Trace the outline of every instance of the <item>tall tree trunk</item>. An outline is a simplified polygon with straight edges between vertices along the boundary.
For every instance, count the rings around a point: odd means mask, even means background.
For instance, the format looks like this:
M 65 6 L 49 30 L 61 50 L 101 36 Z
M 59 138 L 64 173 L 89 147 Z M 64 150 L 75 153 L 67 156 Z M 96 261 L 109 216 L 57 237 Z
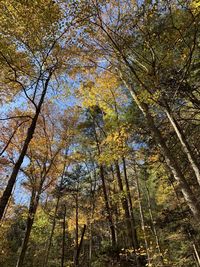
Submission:
M 76 225 L 75 240 L 75 245 L 76 243 L 75 248 L 75 256 L 77 253 L 78 249 L 78 245 L 79 229 L 79 209 L 78 196 L 78 192 L 77 192 L 75 200 L 76 206 Z M 75 258 L 76 260 L 76 255 Z
M 53 221 L 52 226 L 51 232 L 48 243 L 47 248 L 46 256 L 45 257 L 43 267 L 47 267 L 48 265 L 49 255 L 51 247 L 52 239 L 53 237 L 56 224 L 56 217 L 58 209 L 61 196 L 61 192 L 63 184 L 63 181 L 65 176 L 66 164 L 66 160 L 64 163 L 61 179 L 59 185 L 57 198 L 56 205 L 54 213 Z M 65 156 L 67 156 L 68 149 L 66 148 L 65 152 Z
M 89 232 L 90 237 L 89 242 L 89 256 L 88 259 L 89 257 L 88 266 L 91 267 L 92 253 L 92 224 L 90 221 Z
M 100 164 L 99 168 L 100 172 L 100 176 L 102 183 L 103 192 L 105 204 L 107 214 L 107 218 L 109 223 L 111 234 L 112 246 L 115 247 L 116 245 L 116 238 L 115 229 L 114 225 L 111 211 L 110 206 L 107 190 L 105 180 L 104 169 L 102 164 Z M 99 144 L 99 142 L 96 130 L 95 123 L 93 120 L 94 126 L 94 136 L 95 138 L 97 151 L 99 156 L 101 155 L 101 150 Z
M 136 252 L 139 247 L 139 244 L 136 230 L 135 225 L 135 221 L 132 220 L 131 214 L 128 201 L 126 196 L 123 194 L 122 199 L 121 197 L 122 206 L 124 210 L 125 214 L 127 228 L 128 232 L 128 236 L 130 236 L 131 237 L 132 245 L 134 249 L 134 253 L 136 264 L 137 267 L 139 267 L 141 266 L 141 262 L 139 257 L 138 259 Z M 115 165 L 118 181 L 118 185 L 121 193 L 124 193 L 125 193 L 123 187 L 119 165 L 117 161 L 116 160 Z M 128 187 L 129 189 L 129 184 Z M 127 176 L 126 177 L 127 179 Z M 128 180 L 127 181 L 128 183 Z M 130 194 L 130 191 L 129 192 Z M 134 217 L 133 218 L 134 220 Z
M 113 201 L 115 202 L 111 203 L 112 209 L 112 213 L 115 221 L 115 225 L 118 225 L 120 222 L 120 206 L 118 201 Z M 118 193 L 118 187 L 116 183 L 115 184 L 115 180 L 116 180 L 113 166 L 111 165 L 112 181 L 113 185 L 112 192 L 113 196 L 116 196 Z M 119 227 L 117 227 L 115 228 L 116 240 L 117 245 L 119 241 L 118 238 L 120 235 L 120 231 Z
M 129 210 L 129 206 L 127 198 L 124 193 L 123 185 L 120 170 L 119 165 L 117 161 L 115 161 L 115 166 L 117 177 L 119 189 L 122 194 L 121 200 L 123 209 L 124 209 L 126 221 L 128 233 L 129 238 L 130 237 L 132 237 L 132 244 L 135 249 L 138 249 L 139 247 L 137 235 L 136 231 L 133 228 L 131 224 L 132 220 Z
M 5 220 L 7 212 L 11 203 L 12 199 L 12 197 L 14 193 L 16 187 L 16 183 L 13 188 L 12 192 L 7 205 L 3 214 L 3 216 L 1 220 L 0 221 L 0 228 L 2 226 Z
M 153 217 L 151 201 L 149 190 L 146 184 L 146 183 L 145 181 L 145 186 L 147 194 L 147 198 L 148 204 L 149 213 L 151 221 L 153 231 L 156 242 L 156 247 L 158 251 L 161 264 L 164 265 L 164 260 L 162 251 L 159 238 L 155 224 L 154 217 Z
M 30 235 L 34 221 L 35 216 L 39 201 L 40 196 L 40 192 L 37 192 L 33 191 L 32 194 L 29 208 L 27 222 L 25 235 L 22 246 L 21 250 L 16 267 L 22 267 L 23 265 L 24 260 L 27 249 L 28 244 Z
M 53 237 L 56 224 L 56 217 L 58 209 L 60 198 L 59 194 L 58 196 L 55 209 L 54 214 L 52 226 L 51 232 L 48 243 L 47 250 L 44 263 L 43 266 L 44 267 L 48 266 L 49 255 L 51 247 L 52 239 Z
M 50 80 L 52 75 L 52 72 L 50 72 L 48 78 L 47 78 L 41 95 L 40 100 L 37 106 L 35 114 L 33 118 L 30 126 L 28 129 L 25 141 L 24 142 L 21 152 L 16 163 L 15 164 L 7 185 L 0 200 L 0 220 L 2 219 L 4 212 L 5 209 L 8 203 L 10 197 L 12 193 L 13 187 L 16 181 L 16 179 L 25 156 L 27 152 L 28 147 L 33 137 L 37 123 L 38 118 L 41 110 L 42 105 L 44 101 L 48 86 Z
M 200 266 L 200 257 L 198 252 L 197 247 L 195 243 L 193 243 L 193 247 L 196 259 L 198 266 Z
M 143 209 L 142 203 L 141 198 L 142 200 L 141 196 L 140 187 L 137 174 L 135 166 L 134 165 L 135 171 L 136 186 L 137 190 L 138 196 L 139 207 L 141 223 L 141 227 L 143 232 L 145 247 L 147 256 L 148 266 L 151 266 L 151 260 L 149 252 L 149 245 L 148 243 L 146 230 L 145 225 L 145 221 Z
M 93 187 L 93 179 L 91 173 L 90 174 L 91 180 L 90 197 L 90 206 L 91 208 L 89 222 L 89 245 L 88 262 L 88 267 L 91 267 L 92 255 L 92 250 L 93 244 L 92 240 L 93 234 L 93 223 L 95 207 L 95 199 L 96 183 L 96 168 L 94 171 L 95 184 Z
M 188 229 L 186 229 L 187 234 L 188 238 L 190 241 L 194 252 L 195 262 L 196 262 L 199 267 L 200 265 L 200 260 L 199 247 L 198 249 L 199 243 L 191 233 L 192 232 Z M 181 212 L 182 218 L 183 223 L 184 221 L 190 224 L 190 222 L 189 218 L 182 215 L 183 213 L 183 212 L 180 199 L 177 192 L 173 182 L 169 177 L 169 182 L 170 182 L 174 192 L 176 198 L 178 203 L 179 208 Z
M 82 246 L 85 233 L 86 227 L 86 225 L 84 225 L 81 236 L 81 239 L 79 244 L 78 247 L 75 259 L 75 266 L 78 267 L 79 265 L 79 258 Z
M 136 226 L 134 214 L 133 209 L 132 199 L 131 196 L 129 184 L 127 173 L 126 166 L 126 161 L 124 157 L 122 158 L 123 166 L 124 176 L 126 188 L 126 190 L 128 198 L 129 206 L 129 210 L 131 218 L 131 225 L 133 238 L 133 240 L 135 236 L 137 238 Z M 138 240 L 136 240 L 136 245 L 137 243 L 139 248 Z
M 114 248 L 116 245 L 116 241 L 115 228 L 113 223 L 113 219 L 112 216 L 109 202 L 107 192 L 105 181 L 104 172 L 103 166 L 101 164 L 100 167 L 100 176 L 101 178 L 103 191 L 105 204 L 107 215 L 108 220 L 110 228 L 111 234 L 112 244 Z
M 66 232 L 66 205 L 64 205 L 63 221 L 63 229 L 62 244 L 62 248 L 61 263 L 61 267 L 64 267 L 65 255 L 65 250 L 66 236 L 65 238 Z
M 179 139 L 182 146 L 183 150 L 187 156 L 189 162 L 190 162 L 192 169 L 193 169 L 196 176 L 197 181 L 200 186 L 200 170 L 198 166 L 198 162 L 197 162 L 192 150 L 181 128 L 178 123 L 174 117 L 171 113 L 168 107 L 167 109 L 166 107 L 165 112 L 171 124 L 174 129 L 176 134 Z

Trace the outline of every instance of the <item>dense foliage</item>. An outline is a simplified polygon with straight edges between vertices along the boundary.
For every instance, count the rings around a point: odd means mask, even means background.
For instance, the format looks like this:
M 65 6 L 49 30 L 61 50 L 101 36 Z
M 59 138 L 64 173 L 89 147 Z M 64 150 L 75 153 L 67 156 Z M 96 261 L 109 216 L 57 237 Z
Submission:
M 0 142 L 0 267 L 68 267 L 72 266 L 89 267 L 134 266 L 139 267 L 146 266 L 191 267 L 200 265 L 200 106 L 200 0 L 194 0 L 116 0 L 54 0 L 5 0 L 0 2 L 0 100 L 1 106 L 0 125 L 1 129 Z

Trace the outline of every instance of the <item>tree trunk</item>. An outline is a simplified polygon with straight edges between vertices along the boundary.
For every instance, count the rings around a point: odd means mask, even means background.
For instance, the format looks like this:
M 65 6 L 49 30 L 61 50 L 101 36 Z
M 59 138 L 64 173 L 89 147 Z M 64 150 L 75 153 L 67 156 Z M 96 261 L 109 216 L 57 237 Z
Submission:
M 129 206 L 127 198 L 124 194 L 125 192 L 123 188 L 123 184 L 122 182 L 121 175 L 119 167 L 117 160 L 115 163 L 115 167 L 117 176 L 118 184 L 120 192 L 121 193 L 123 194 L 121 198 L 122 206 L 124 210 L 125 214 L 126 221 L 128 233 L 128 236 L 131 237 L 132 241 L 133 248 L 138 249 L 139 247 L 138 241 L 137 234 L 135 230 L 132 226 L 132 219 L 129 210 Z
M 116 239 L 115 230 L 112 217 L 110 206 L 108 198 L 106 186 L 105 181 L 103 166 L 101 164 L 100 166 L 100 176 L 101 178 L 103 191 L 105 204 L 106 208 L 107 216 L 110 228 L 111 234 L 112 244 L 114 248 L 116 245 Z
M 22 267 L 23 265 L 24 260 L 27 249 L 28 244 L 30 235 L 32 228 L 33 222 L 34 224 L 34 219 L 38 205 L 40 196 L 40 194 L 38 191 L 37 193 L 33 191 L 32 194 L 29 209 L 27 221 L 27 223 L 25 235 L 23 242 L 22 247 L 18 260 L 16 267 Z
M 200 265 L 200 260 L 199 251 L 198 247 L 199 243 L 191 233 L 191 232 L 188 228 L 187 231 L 187 235 L 189 240 L 190 240 L 194 253 L 193 252 L 195 262 L 196 262 L 199 267 Z M 176 189 L 172 180 L 169 177 L 169 181 L 173 189 L 175 196 L 177 199 L 177 201 L 179 208 L 181 212 L 182 217 L 182 221 L 190 224 L 190 219 L 187 217 L 183 216 L 183 211 L 181 206 L 181 202 L 176 190 Z
M 155 223 L 152 211 L 152 209 L 150 195 L 149 190 L 146 184 L 146 181 L 145 184 L 147 195 L 148 206 L 149 212 L 150 217 L 153 231 L 156 242 L 156 247 L 158 250 L 160 261 L 163 266 L 164 266 L 164 261 L 163 254 L 162 252 L 159 238 L 156 227 L 155 228 Z
M 95 184 L 93 188 L 93 179 L 91 173 L 90 174 L 91 180 L 90 197 L 90 206 L 91 208 L 89 222 L 89 245 L 88 262 L 88 267 L 92 267 L 91 264 L 92 258 L 93 242 L 92 238 L 93 236 L 93 223 L 95 207 L 95 199 L 96 183 L 96 169 L 94 169 Z
M 66 236 L 65 238 L 66 230 L 66 205 L 64 205 L 64 209 L 63 220 L 63 229 L 62 244 L 62 250 L 61 263 L 61 267 L 64 267 L 65 255 L 65 250 Z
M 193 247 L 196 259 L 198 266 L 200 266 L 200 257 L 197 249 L 196 244 L 193 243 Z
M 114 201 L 109 204 L 112 206 L 112 214 L 114 218 L 115 222 L 115 225 L 118 225 L 120 222 L 120 206 L 118 201 Z M 111 165 L 112 180 L 113 186 L 112 190 L 113 196 L 116 196 L 118 192 L 118 187 L 114 181 L 116 180 L 113 166 Z M 120 232 L 120 231 L 119 227 L 115 227 L 116 243 L 117 245 L 119 241 L 119 239 L 118 239 Z
M 56 224 L 56 217 L 58 209 L 61 196 L 61 193 L 63 182 L 66 166 L 66 160 L 64 163 L 61 179 L 59 185 L 59 187 L 58 192 L 56 205 L 54 213 L 53 222 L 51 232 L 49 239 L 46 255 L 44 262 L 43 267 L 47 267 L 48 265 L 49 255 L 51 247 L 52 239 L 53 237 Z M 65 156 L 67 156 L 67 153 L 68 149 L 66 149 L 65 152 Z
M 89 256 L 88 259 L 89 257 L 88 266 L 91 267 L 92 253 L 92 224 L 90 221 L 90 226 L 89 230 L 90 234 L 89 232 L 90 237 L 89 242 Z
M 104 169 L 102 164 L 100 164 L 99 168 L 100 172 L 100 176 L 102 183 L 103 192 L 105 204 L 107 214 L 107 218 L 109 223 L 111 234 L 112 246 L 115 247 L 116 245 L 116 240 L 115 227 L 114 227 L 112 215 L 109 202 L 106 186 L 104 173 Z M 99 142 L 95 126 L 95 122 L 94 125 L 94 136 L 95 138 L 97 151 L 99 156 L 101 155 L 101 151 L 100 149 Z
M 47 250 L 45 259 L 43 267 L 49 266 L 48 265 L 49 255 L 51 247 L 52 239 L 53 237 L 56 224 L 56 217 L 58 209 L 60 198 L 60 196 L 58 196 L 55 209 L 54 214 L 52 226 L 51 233 L 49 239 Z
M 75 259 L 75 266 L 78 267 L 79 265 L 79 258 L 82 246 L 85 233 L 86 227 L 86 225 L 84 225 L 83 230 L 81 235 L 81 239 L 79 244 L 78 247 Z
M 79 205 L 78 200 L 78 192 L 77 192 L 75 201 L 76 205 L 76 225 L 75 240 L 76 247 L 75 250 L 75 256 L 77 253 L 78 249 L 78 245 L 79 229 L 79 208 L 78 203 Z M 75 258 L 76 260 L 76 255 Z
M 0 228 L 2 226 L 5 220 L 7 212 L 12 201 L 12 198 L 16 187 L 16 183 L 14 186 L 10 197 L 6 207 L 4 211 L 2 219 L 0 221 Z
M 136 226 L 135 221 L 133 209 L 132 200 L 130 190 L 128 178 L 126 168 L 126 162 L 124 157 L 122 158 L 123 166 L 124 176 L 126 188 L 126 190 L 128 198 L 129 206 L 129 210 L 131 218 L 131 223 L 132 233 L 133 237 L 132 238 L 136 237 L 136 243 L 138 246 L 139 248 L 139 244 L 137 238 Z
M 147 256 L 148 266 L 151 266 L 151 261 L 149 251 L 149 246 L 147 238 L 146 230 L 145 225 L 145 221 L 143 209 L 141 200 L 141 196 L 140 187 L 136 171 L 135 169 L 136 186 L 138 195 L 139 208 L 141 221 L 141 226 L 143 233 L 145 245 L 146 252 Z
M 198 166 L 198 162 L 197 162 L 195 157 L 189 144 L 183 132 L 178 123 L 169 110 L 169 108 L 167 108 L 166 107 L 165 112 L 171 124 L 174 129 L 176 134 L 179 139 L 182 146 L 183 150 L 187 156 L 189 162 L 190 162 L 192 169 L 193 169 L 196 176 L 197 181 L 200 186 L 200 170 Z
M 35 114 L 33 118 L 30 126 L 28 129 L 26 138 L 23 145 L 22 150 L 19 156 L 17 161 L 14 166 L 12 173 L 8 181 L 8 183 L 6 187 L 0 200 L 0 220 L 2 219 L 4 212 L 5 209 L 8 203 L 10 197 L 12 193 L 13 187 L 16 181 L 16 179 L 25 156 L 30 142 L 31 142 L 37 123 L 38 118 L 41 110 L 42 105 L 44 101 L 48 86 L 50 80 L 52 75 L 52 72 L 50 72 L 48 78 L 47 78 L 41 95 L 40 100 L 37 106 Z

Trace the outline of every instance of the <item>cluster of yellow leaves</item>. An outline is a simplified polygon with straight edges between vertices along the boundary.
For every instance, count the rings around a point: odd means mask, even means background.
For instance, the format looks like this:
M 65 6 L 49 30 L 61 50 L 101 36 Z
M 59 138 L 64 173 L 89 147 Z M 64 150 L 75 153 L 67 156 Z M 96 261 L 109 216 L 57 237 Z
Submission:
M 194 13 L 194 14 L 198 14 L 200 11 L 200 0 L 192 0 L 190 5 Z
M 0 91 L 1 95 L 0 102 L 6 102 L 11 101 L 14 95 L 22 88 L 21 83 L 25 87 L 29 85 L 30 81 L 30 77 L 35 77 L 34 61 L 36 57 L 38 52 L 44 53 L 46 48 L 51 46 L 58 32 L 58 26 L 61 15 L 59 6 L 52 0 L 29 0 L 25 1 L 9 0 L 0 1 L 0 65 L 1 70 L 0 77 Z
M 121 102 L 126 102 L 126 98 L 122 93 L 120 90 L 120 83 L 116 76 L 108 73 L 103 73 L 105 74 L 102 74 L 93 81 L 88 81 L 80 86 L 78 93 L 78 96 L 81 98 L 83 107 L 87 108 L 90 107 L 98 105 L 106 114 L 112 114 L 115 110 L 116 100 L 120 98 Z
M 68 221 L 68 230 L 69 232 L 73 232 L 76 228 L 76 222 L 75 224 L 76 218 L 76 216 L 75 209 L 72 215 Z M 79 211 L 79 226 L 81 227 L 85 224 L 87 224 L 87 214 L 86 214 L 80 210 Z
M 126 144 L 126 139 L 127 141 L 128 135 L 127 130 L 125 126 L 122 126 L 119 130 L 115 131 L 113 131 L 105 138 L 101 144 L 103 151 L 98 160 L 100 161 L 98 162 L 109 164 L 115 160 L 117 160 L 124 156 L 128 153 L 128 148 Z
M 33 0 L 23 1 L 9 0 L 5 0 L 0 2 L 0 16 L 1 26 L 4 31 L 4 34 L 6 34 L 21 41 L 30 46 L 35 50 L 42 47 L 44 41 L 48 41 L 48 34 L 50 37 L 55 30 L 54 27 L 59 18 L 60 14 L 60 10 L 58 6 L 54 1 L 50 0 Z

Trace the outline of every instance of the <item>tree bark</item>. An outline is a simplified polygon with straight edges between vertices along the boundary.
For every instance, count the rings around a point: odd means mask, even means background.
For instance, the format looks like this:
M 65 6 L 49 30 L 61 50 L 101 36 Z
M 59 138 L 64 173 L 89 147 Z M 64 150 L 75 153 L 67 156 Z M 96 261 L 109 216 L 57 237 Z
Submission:
M 22 267 L 24 262 L 25 256 L 27 249 L 30 235 L 34 221 L 34 219 L 37 209 L 39 201 L 40 195 L 40 193 L 38 192 L 33 191 L 32 194 L 29 209 L 27 221 L 27 223 L 25 235 L 22 246 L 21 250 L 16 267 Z
M 53 222 L 51 232 L 49 239 L 47 250 L 44 262 L 43 267 L 47 267 L 48 265 L 49 255 L 51 247 L 52 239 L 53 237 L 56 224 L 56 217 L 60 201 L 61 195 L 61 193 L 63 182 L 66 166 L 66 162 L 64 162 L 64 163 L 61 179 L 59 185 L 58 193 L 57 197 L 56 206 L 55 208 Z M 65 152 L 65 156 L 67 156 L 67 153 L 68 149 L 66 149 Z
M 147 256 L 148 266 L 151 266 L 151 261 L 149 251 L 149 246 L 147 238 L 146 230 L 145 225 L 145 221 L 143 209 L 141 200 L 141 196 L 140 187 L 137 175 L 136 170 L 135 170 L 136 184 L 138 196 L 139 207 L 141 222 L 141 226 L 143 233 L 145 245 L 146 252 Z M 133 167 L 135 168 L 135 166 Z
M 76 226 L 75 239 L 76 248 L 75 250 L 77 255 L 78 248 L 78 244 L 79 230 L 79 209 L 78 196 L 78 192 L 77 192 L 75 200 L 76 206 Z
M 56 224 L 56 217 L 58 209 L 60 198 L 60 196 L 58 196 L 55 209 L 54 214 L 54 216 L 52 226 L 51 233 L 49 239 L 47 250 L 45 259 L 43 267 L 49 266 L 48 265 L 49 255 L 51 247 L 52 239 L 53 237 Z
M 188 229 L 186 229 L 187 235 L 189 240 L 190 240 L 192 246 L 193 252 L 194 250 L 193 256 L 194 254 L 194 259 L 197 264 L 197 266 L 200 266 L 200 256 L 198 247 L 199 243 L 191 233 L 192 232 Z M 172 180 L 169 177 L 169 181 L 173 189 L 175 196 L 177 200 L 178 205 L 181 212 L 183 223 L 184 221 L 190 224 L 190 221 L 188 217 L 183 216 L 183 211 L 181 206 L 181 202 L 176 190 L 176 189 Z
M 193 243 L 193 247 L 195 255 L 197 262 L 198 266 L 200 266 L 200 257 L 197 249 L 196 244 Z
M 107 218 L 109 223 L 111 235 L 112 245 L 114 248 L 116 245 L 116 238 L 115 229 L 114 225 L 111 211 L 110 206 L 107 190 L 105 181 L 104 168 L 102 164 L 100 164 L 99 168 L 100 172 L 100 176 L 102 183 L 103 192 L 105 204 L 107 214 Z M 100 149 L 99 142 L 96 130 L 94 119 L 93 120 L 94 126 L 93 124 L 94 130 L 94 136 L 95 138 L 97 151 L 99 156 L 101 155 L 101 151 Z
M 89 236 L 90 234 L 89 245 L 89 252 L 88 255 L 89 253 L 88 257 L 89 255 L 88 259 L 89 258 L 88 262 L 88 266 L 91 267 L 92 253 L 92 224 L 90 221 Z
M 131 196 L 129 184 L 127 173 L 126 166 L 126 161 L 124 157 L 122 158 L 123 166 L 124 176 L 126 188 L 126 190 L 128 198 L 129 206 L 129 210 L 131 218 L 131 225 L 133 237 L 133 239 L 135 235 L 137 238 L 136 226 L 134 214 L 133 209 L 132 199 Z M 136 242 L 139 248 L 138 238 Z
M 192 150 L 183 132 L 178 123 L 169 110 L 169 108 L 167 108 L 166 107 L 165 112 L 172 126 L 173 127 L 176 134 L 179 139 L 182 146 L 183 150 L 187 156 L 189 162 L 190 162 L 192 169 L 193 169 L 196 176 L 197 181 L 200 186 L 200 170 L 198 166 L 198 162 L 197 162 Z
M 81 235 L 81 239 L 79 244 L 78 247 L 75 259 L 75 266 L 78 267 L 79 265 L 79 258 L 82 246 L 85 233 L 86 227 L 86 225 L 84 225 L 83 230 Z
M 117 176 L 118 184 L 120 192 L 121 193 L 123 194 L 121 198 L 122 207 L 123 207 L 125 214 L 126 221 L 128 233 L 129 237 L 131 237 L 132 241 L 133 248 L 138 249 L 139 247 L 137 235 L 135 228 L 132 227 L 132 219 L 129 210 L 129 206 L 127 198 L 125 195 L 125 190 L 124 192 L 123 185 L 120 170 L 118 162 L 116 160 L 115 165 L 115 167 Z
M 103 191 L 105 204 L 107 215 L 108 220 L 110 228 L 111 234 L 112 244 L 114 248 L 116 245 L 116 239 L 115 230 L 114 226 L 111 212 L 107 192 L 105 181 L 103 166 L 101 164 L 100 167 L 100 176 L 101 178 Z
M 63 229 L 62 244 L 62 250 L 61 263 L 61 267 L 64 267 L 65 257 L 65 250 L 66 236 L 65 238 L 66 230 L 66 205 L 64 205 L 64 209 L 63 220 Z
M 145 183 L 145 184 L 147 195 L 148 206 L 149 212 L 150 217 L 153 230 L 154 235 L 156 242 L 156 247 L 158 250 L 160 261 L 163 267 L 165 265 L 164 263 L 164 259 L 161 247 L 159 238 L 156 227 L 155 226 L 154 217 L 153 217 L 151 201 L 150 196 L 149 190 L 146 184 L 146 180 Z

